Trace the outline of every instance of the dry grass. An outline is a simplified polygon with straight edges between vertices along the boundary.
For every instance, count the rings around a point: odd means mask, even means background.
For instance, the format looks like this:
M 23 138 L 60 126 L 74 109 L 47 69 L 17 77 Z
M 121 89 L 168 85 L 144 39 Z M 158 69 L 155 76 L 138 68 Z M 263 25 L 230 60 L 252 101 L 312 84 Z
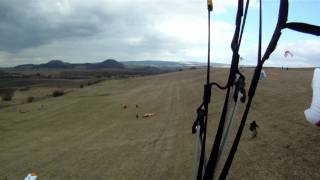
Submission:
M 153 179 L 165 180 L 191 179 L 192 173 L 194 137 L 191 133 L 191 127 L 195 117 L 195 109 L 200 104 L 205 73 L 199 69 L 139 78 L 107 81 L 90 87 L 75 90 L 60 98 L 50 98 L 28 104 L 24 104 L 0 109 L 0 179 L 6 178 L 10 180 L 21 179 L 28 173 L 34 170 L 39 173 L 39 178 L 52 180 L 67 179 L 144 179 L 148 180 Z M 320 179 L 320 174 L 318 167 L 320 160 L 320 136 L 319 129 L 307 123 L 304 118 L 303 111 L 309 106 L 311 99 L 311 84 L 312 70 L 294 70 L 284 71 L 267 69 L 268 78 L 260 83 L 248 121 L 255 119 L 260 127 L 257 139 L 251 139 L 248 126 L 244 132 L 241 142 L 229 175 L 229 179 Z M 210 110 L 209 135 L 208 146 L 211 145 L 219 117 L 224 92 L 214 89 Z M 222 83 L 226 78 L 227 74 L 226 70 L 216 70 L 211 77 Z M 137 112 L 141 115 L 145 113 L 155 113 L 153 117 L 136 119 Z M 17 94 L 24 97 L 35 94 L 33 89 L 25 92 L 31 94 Z M 123 103 L 127 105 L 127 110 L 122 108 Z M 247 69 L 246 74 L 252 72 Z M 139 108 L 134 107 L 138 104 Z

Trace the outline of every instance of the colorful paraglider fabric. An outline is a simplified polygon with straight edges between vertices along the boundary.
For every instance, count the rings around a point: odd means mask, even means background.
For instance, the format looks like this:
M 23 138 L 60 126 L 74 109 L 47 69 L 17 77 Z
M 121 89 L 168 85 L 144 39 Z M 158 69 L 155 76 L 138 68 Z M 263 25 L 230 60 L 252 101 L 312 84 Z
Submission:
M 286 58 L 290 56 L 292 59 L 293 55 L 289 50 L 286 50 L 284 53 L 284 55 Z
M 313 80 L 312 83 L 313 93 L 312 102 L 310 108 L 304 111 L 305 116 L 308 122 L 309 121 L 311 123 L 320 127 L 320 69 L 318 68 L 314 70 Z

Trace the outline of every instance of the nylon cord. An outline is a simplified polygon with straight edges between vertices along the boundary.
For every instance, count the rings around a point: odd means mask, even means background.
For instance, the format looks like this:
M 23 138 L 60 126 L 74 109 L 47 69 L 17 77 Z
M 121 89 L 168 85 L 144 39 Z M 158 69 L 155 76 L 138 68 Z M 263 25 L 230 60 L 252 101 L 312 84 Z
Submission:
M 204 118 L 204 125 L 203 129 L 202 142 L 201 153 L 200 158 L 198 171 L 197 180 L 202 180 L 203 169 L 204 163 L 205 154 L 206 138 L 207 127 L 208 111 L 208 102 L 204 104 L 205 117 Z M 210 84 L 210 34 L 211 36 L 210 27 L 210 20 L 211 22 L 210 14 L 211 14 L 209 9 L 208 14 L 208 47 L 207 72 L 207 78 L 206 85 L 209 86 Z

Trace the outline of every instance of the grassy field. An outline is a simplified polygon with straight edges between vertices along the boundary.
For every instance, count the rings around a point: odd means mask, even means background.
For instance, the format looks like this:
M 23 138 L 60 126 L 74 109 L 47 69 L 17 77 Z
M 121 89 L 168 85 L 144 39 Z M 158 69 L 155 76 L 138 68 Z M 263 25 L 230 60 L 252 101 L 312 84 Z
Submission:
M 202 98 L 202 90 L 205 74 L 204 70 L 190 70 L 180 72 L 118 80 L 111 80 L 83 88 L 79 88 L 61 97 L 44 99 L 31 103 L 26 103 L 0 109 L 0 180 L 11 180 L 22 179 L 33 170 L 39 173 L 39 179 L 58 180 L 77 180 L 82 179 L 99 180 L 109 179 L 170 180 L 191 179 L 192 175 L 194 142 L 195 138 L 191 133 L 191 127 L 196 115 L 195 111 Z M 320 179 L 320 172 L 318 167 L 320 163 L 320 129 L 305 121 L 303 111 L 310 106 L 312 93 L 311 88 L 312 71 L 300 69 L 285 71 L 273 69 L 265 69 L 269 77 L 262 81 L 257 90 L 248 121 L 256 120 L 259 126 L 257 138 L 252 139 L 247 123 L 233 164 L 228 179 Z M 224 97 L 224 92 L 213 88 L 210 112 L 208 139 L 208 149 L 212 144 Z M 221 83 L 227 79 L 227 70 L 215 70 L 211 77 Z M 141 118 L 144 113 L 154 113 L 153 117 Z M 246 75 L 251 74 L 253 70 L 244 70 Z M 250 82 L 249 77 L 246 82 Z M 127 108 L 123 109 L 124 104 Z

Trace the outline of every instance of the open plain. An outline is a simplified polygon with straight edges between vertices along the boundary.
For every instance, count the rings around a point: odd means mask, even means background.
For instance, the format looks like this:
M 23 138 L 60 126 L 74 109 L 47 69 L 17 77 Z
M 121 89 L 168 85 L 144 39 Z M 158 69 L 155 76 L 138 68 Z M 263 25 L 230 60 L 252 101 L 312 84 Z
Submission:
M 180 180 L 192 178 L 193 156 L 195 137 L 191 133 L 191 128 L 196 115 L 195 110 L 201 102 L 205 75 L 205 71 L 196 69 L 164 74 L 117 80 L 109 80 L 87 87 L 75 89 L 71 92 L 56 98 L 52 97 L 29 103 L 18 104 L 0 109 L 0 180 L 11 180 L 22 179 L 33 170 L 39 174 L 39 180 L 77 180 L 81 179 L 90 180 L 110 179 L 115 180 Z M 310 124 L 305 120 L 303 111 L 310 106 L 312 95 L 311 83 L 313 70 L 301 69 L 289 69 L 288 71 L 276 69 L 264 69 L 269 76 L 260 82 L 237 153 L 227 179 L 320 179 L 319 165 L 320 161 L 320 129 Z M 225 92 L 213 88 L 209 113 L 208 142 L 208 150 L 211 148 L 219 119 Z M 213 69 L 212 79 L 224 84 L 228 74 L 227 69 Z M 248 124 L 255 119 L 259 125 L 257 138 L 252 139 Z M 242 69 L 246 77 L 246 87 L 250 82 L 252 69 Z M 152 117 L 142 118 L 144 113 L 153 113 Z M 240 107 L 239 118 L 243 108 Z

